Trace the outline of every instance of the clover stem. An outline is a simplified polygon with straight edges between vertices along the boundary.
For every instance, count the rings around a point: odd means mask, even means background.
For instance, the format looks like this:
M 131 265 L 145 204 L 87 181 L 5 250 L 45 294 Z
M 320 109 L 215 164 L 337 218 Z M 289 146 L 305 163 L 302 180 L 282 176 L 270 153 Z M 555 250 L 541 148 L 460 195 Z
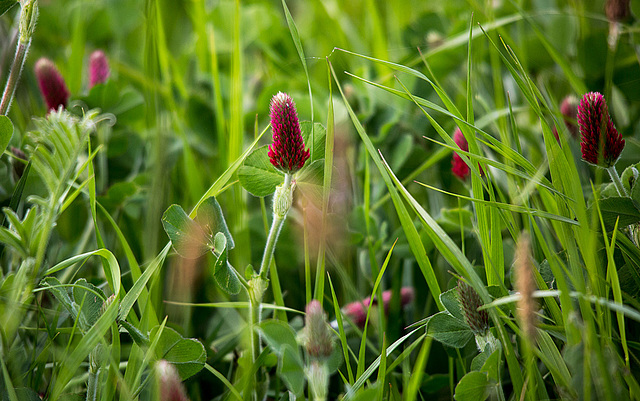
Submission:
M 625 197 L 629 195 L 624 187 L 619 175 L 614 165 L 606 168 L 616 188 L 619 195 Z

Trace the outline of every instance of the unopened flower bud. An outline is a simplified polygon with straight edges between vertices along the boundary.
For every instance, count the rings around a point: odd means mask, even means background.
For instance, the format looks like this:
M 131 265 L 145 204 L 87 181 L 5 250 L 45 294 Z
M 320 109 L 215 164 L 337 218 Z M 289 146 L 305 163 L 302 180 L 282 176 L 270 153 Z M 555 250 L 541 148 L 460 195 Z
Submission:
M 26 43 L 30 41 L 33 35 L 35 28 L 39 12 L 37 0 L 23 0 L 21 3 L 21 11 L 19 24 L 20 42 Z
M 47 105 L 48 110 L 56 110 L 62 105 L 65 109 L 70 94 L 63 78 L 53 62 L 46 58 L 41 58 L 36 63 L 35 68 L 35 72 L 42 95 Z
M 96 85 L 106 82 L 110 74 L 108 60 L 105 54 L 102 50 L 96 50 L 91 54 L 89 62 L 89 89 Z
M 313 300 L 306 306 L 306 316 L 304 332 L 304 344 L 307 351 L 310 356 L 316 358 L 328 358 L 331 354 L 333 350 L 333 343 L 331 331 L 327 322 L 325 313 L 320 304 L 317 300 Z
M 306 161 L 310 156 L 309 150 L 305 150 L 305 146 L 298 118 L 295 104 L 292 98 L 283 92 L 280 92 L 271 99 L 270 110 L 271 124 L 273 135 L 273 142 L 269 147 L 268 155 L 272 164 L 277 168 L 282 171 L 290 174 L 294 173 L 303 167 Z
M 105 313 L 106 309 L 112 304 L 115 299 L 115 294 L 113 294 L 107 298 L 103 303 L 101 307 L 100 312 L 101 315 Z
M 610 116 L 606 102 L 602 94 L 595 92 L 591 92 L 584 95 L 578 108 L 578 119 L 579 129 L 582 139 L 581 144 L 582 156 L 585 161 L 598 166 L 606 168 L 613 166 L 617 161 L 625 145 L 625 141 L 617 131 Z
M 478 294 L 473 288 L 463 281 L 459 281 L 457 288 L 457 291 L 465 320 L 475 335 L 485 335 L 488 331 L 490 327 L 488 314 L 486 310 L 477 310 L 484 304 Z
M 295 183 L 291 183 L 290 185 L 286 186 L 284 184 L 277 187 L 274 195 L 273 202 L 273 213 L 280 218 L 285 218 L 288 212 L 291 207 L 293 199 L 293 192 L 295 188 Z
M 189 400 L 186 394 L 178 373 L 176 369 L 172 364 L 165 360 L 159 360 L 154 367 L 157 375 L 159 386 L 159 397 L 160 401 L 187 401 Z

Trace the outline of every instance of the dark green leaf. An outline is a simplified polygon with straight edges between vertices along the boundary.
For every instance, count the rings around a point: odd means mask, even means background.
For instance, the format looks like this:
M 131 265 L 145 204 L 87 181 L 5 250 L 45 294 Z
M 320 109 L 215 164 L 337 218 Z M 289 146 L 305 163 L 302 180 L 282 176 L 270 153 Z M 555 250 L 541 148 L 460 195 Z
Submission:
M 305 377 L 302 362 L 299 356 L 299 353 L 297 345 L 293 348 L 288 344 L 283 344 L 281 351 L 281 355 L 279 358 L 278 373 L 290 391 L 297 395 L 301 395 L 304 387 Z
M 437 340 L 448 346 L 455 348 L 462 348 L 473 338 L 473 334 L 468 325 L 463 321 L 446 312 L 439 312 L 432 317 L 427 324 L 427 334 Z
M 226 238 L 224 234 L 219 232 L 215 235 L 214 242 L 214 249 L 219 255 L 214 266 L 214 278 L 218 285 L 226 292 L 232 295 L 238 294 L 241 289 L 241 284 L 234 269 L 231 266 L 228 261 L 228 252 L 226 244 Z
M 198 340 L 192 339 L 186 339 L 174 330 L 165 326 L 156 345 L 155 352 L 156 359 L 164 359 L 173 364 L 178 371 L 181 380 L 184 380 L 200 371 L 204 366 L 206 359 L 206 352 L 204 346 Z M 150 338 L 154 338 L 157 334 L 159 326 L 157 326 L 152 329 Z
M 629 197 L 612 197 L 599 200 L 599 205 L 606 228 L 610 230 L 614 228 L 617 220 L 619 217 L 619 227 L 625 227 L 635 223 L 640 222 L 640 209 L 636 203 Z M 593 205 L 589 207 L 588 213 L 593 212 Z
M 0 118 L 0 155 L 4 152 L 8 145 L 13 134 L 13 129 L 14 131 L 13 125 L 11 121 L 7 116 L 1 115 Z M 0 2 L 0 10 L 1 12 L 2 3 Z M 2 13 L 0 12 L 0 16 Z
M 53 277 L 47 277 L 40 282 L 41 286 L 49 289 L 54 296 L 63 306 L 68 312 L 73 320 L 75 320 L 77 316 L 78 312 L 77 307 L 73 301 L 66 287 L 62 287 L 60 282 L 57 278 Z
M 207 199 L 199 206 L 195 220 L 209 237 L 213 237 L 215 234 L 220 232 L 224 234 L 226 238 L 226 249 L 233 249 L 235 245 L 232 237 L 226 222 L 221 208 L 215 197 L 211 197 Z M 213 250 L 219 253 L 216 249 Z
M 197 223 L 190 219 L 180 205 L 171 205 L 165 212 L 162 218 L 163 226 L 172 243 L 174 250 L 183 257 L 192 259 L 200 257 L 213 248 L 213 244 L 210 237 L 203 231 Z
M 284 182 L 284 174 L 275 168 L 271 163 L 268 156 L 268 146 L 265 145 L 255 150 L 249 154 L 242 165 L 238 170 L 238 177 L 243 188 L 253 195 L 259 197 L 270 195 L 275 191 L 276 187 Z
M 459 320 L 464 321 L 464 319 L 460 305 L 457 290 L 458 289 L 454 288 L 445 292 L 441 293 L 440 298 L 443 305 L 450 314 Z
M 79 323 L 81 328 L 86 331 L 93 326 L 100 316 L 100 311 L 102 307 L 103 303 L 106 298 L 104 292 L 90 283 L 88 283 L 83 277 L 75 282 L 72 291 L 73 299 L 80 313 L 79 318 Z
M 298 345 L 296 339 L 296 335 L 293 329 L 289 325 L 282 321 L 270 319 L 264 321 L 259 325 L 258 330 L 262 333 L 263 338 L 276 354 L 281 355 L 283 346 L 288 345 L 293 349 L 298 350 Z M 298 351 L 298 355 L 301 361 L 301 357 Z
M 455 400 L 465 401 L 469 400 L 480 401 L 485 400 L 489 394 L 488 389 L 489 381 L 486 373 L 475 371 L 473 371 L 466 374 L 459 382 L 456 387 L 454 396 Z

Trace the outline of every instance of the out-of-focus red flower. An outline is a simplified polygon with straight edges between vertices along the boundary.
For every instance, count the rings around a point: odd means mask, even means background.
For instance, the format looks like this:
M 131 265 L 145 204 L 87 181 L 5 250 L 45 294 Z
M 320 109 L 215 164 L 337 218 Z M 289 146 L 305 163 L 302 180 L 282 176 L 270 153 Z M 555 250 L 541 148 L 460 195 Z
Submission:
M 36 63 L 35 68 L 35 72 L 42 95 L 47 105 L 48 110 L 57 110 L 61 106 L 66 108 L 68 99 L 70 95 L 65 82 L 63 78 L 53 62 L 46 58 L 40 58 Z
M 160 401 L 189 401 L 177 371 L 175 367 L 172 364 L 165 360 L 159 360 L 155 366 L 159 382 Z
M 579 129 L 577 123 L 577 115 L 578 111 L 579 101 L 575 96 L 569 95 L 564 98 L 560 106 L 560 111 L 563 116 L 564 121 L 565 125 L 570 133 L 574 138 L 578 138 L 579 134 Z
M 96 50 L 90 55 L 89 66 L 89 89 L 96 85 L 103 83 L 109 78 L 110 72 L 108 60 L 105 54 L 102 50 Z
M 368 297 L 363 300 L 350 303 L 344 306 L 343 309 L 344 314 L 350 318 L 356 326 L 363 328 L 366 321 L 367 310 L 371 301 L 371 297 Z M 404 307 L 413 301 L 414 297 L 414 290 L 410 287 L 403 287 L 400 292 L 401 306 Z M 387 290 L 382 293 L 383 305 L 385 314 L 387 314 L 392 296 L 392 290 Z M 377 303 L 377 299 L 374 298 L 373 303 L 375 306 Z
M 452 160 L 452 173 L 460 179 L 465 180 L 469 176 L 470 170 L 467 164 L 465 163 L 457 152 L 454 152 Z M 468 144 L 464 136 L 459 128 L 456 128 L 453 138 L 456 144 L 463 151 L 468 151 Z
M 305 146 L 300 126 L 294 101 L 289 95 L 279 91 L 271 100 L 270 109 L 271 124 L 273 135 L 273 142 L 269 147 L 268 155 L 272 164 L 277 168 L 287 173 L 294 173 L 303 167 L 306 161 L 310 156 L 309 150 L 305 150 Z

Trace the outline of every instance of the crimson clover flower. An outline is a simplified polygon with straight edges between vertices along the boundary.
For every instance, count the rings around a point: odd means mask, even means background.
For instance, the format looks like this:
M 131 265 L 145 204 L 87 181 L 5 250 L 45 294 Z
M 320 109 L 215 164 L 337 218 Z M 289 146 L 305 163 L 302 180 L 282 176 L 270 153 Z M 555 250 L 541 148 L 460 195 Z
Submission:
M 346 305 L 343 309 L 344 314 L 350 318 L 357 327 L 364 328 L 367 310 L 372 299 L 368 297 L 363 300 L 350 303 Z M 414 300 L 414 291 L 412 287 L 402 287 L 400 293 L 400 302 L 402 307 L 406 306 Z M 387 290 L 382 293 L 383 302 L 383 306 L 385 314 L 388 313 L 389 308 L 392 296 L 392 290 Z M 373 305 L 377 304 L 377 299 L 374 298 Z
M 607 105 L 603 95 L 597 92 L 589 92 L 584 95 L 578 107 L 578 124 L 582 140 L 581 144 L 582 156 L 584 160 L 590 163 L 601 167 L 608 168 L 614 165 L 617 161 L 625 145 L 625 141 L 617 131 L 609 114 Z
M 53 62 L 46 58 L 40 58 L 36 63 L 35 68 L 35 72 L 41 92 L 49 110 L 57 110 L 61 106 L 66 107 L 69 96 L 70 95 L 64 80 L 60 73 Z
M 463 180 L 465 180 L 469 176 L 470 170 L 467 164 L 465 163 L 457 152 L 454 152 L 452 160 L 452 173 L 456 176 Z M 462 151 L 468 151 L 468 144 L 466 139 L 459 128 L 456 128 L 455 132 L 453 137 L 454 141 Z
M 107 58 L 105 54 L 102 50 L 96 50 L 90 55 L 89 66 L 89 89 L 98 84 L 104 83 L 108 78 L 110 74 L 109 64 Z
M 272 99 L 270 105 L 270 113 L 273 136 L 273 142 L 269 147 L 268 155 L 272 164 L 278 169 L 286 173 L 290 174 L 294 173 L 303 167 L 306 161 L 310 156 L 309 150 L 305 150 L 305 147 L 294 101 L 289 95 L 279 91 Z

